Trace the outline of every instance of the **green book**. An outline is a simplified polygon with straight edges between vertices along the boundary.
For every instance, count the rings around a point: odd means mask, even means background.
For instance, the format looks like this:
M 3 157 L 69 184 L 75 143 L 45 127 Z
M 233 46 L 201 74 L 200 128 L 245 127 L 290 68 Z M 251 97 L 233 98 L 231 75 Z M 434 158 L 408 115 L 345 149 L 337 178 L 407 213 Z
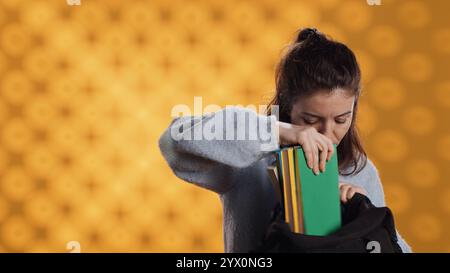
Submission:
M 331 158 L 326 164 L 325 173 L 320 173 L 316 176 L 313 172 L 307 165 L 304 153 L 300 146 L 284 148 L 278 152 L 288 149 L 289 150 L 294 149 L 294 157 L 293 162 L 280 162 L 285 166 L 279 166 L 278 170 L 288 170 L 295 173 L 295 180 L 290 182 L 295 184 L 295 188 L 297 199 L 298 213 L 293 217 L 300 217 L 299 221 L 303 226 L 301 233 L 309 235 L 315 235 L 322 236 L 327 235 L 335 231 L 341 227 L 341 213 L 339 191 L 338 185 L 339 181 L 337 153 L 335 152 Z M 294 170 L 285 167 L 287 166 L 293 166 Z M 336 152 L 336 145 L 334 145 L 335 150 Z

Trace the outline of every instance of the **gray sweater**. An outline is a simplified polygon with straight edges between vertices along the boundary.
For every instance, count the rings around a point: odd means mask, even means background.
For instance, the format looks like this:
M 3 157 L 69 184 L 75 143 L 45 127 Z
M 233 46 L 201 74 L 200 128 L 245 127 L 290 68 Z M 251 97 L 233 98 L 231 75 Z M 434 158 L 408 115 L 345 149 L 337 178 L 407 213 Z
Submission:
M 211 126 L 217 130 L 235 130 L 240 127 L 250 128 L 249 123 L 238 119 L 224 119 L 224 126 L 213 125 L 219 116 L 238 114 L 243 114 L 268 126 L 276 121 L 275 116 L 269 116 L 261 115 L 247 108 L 227 107 L 217 112 L 200 116 L 192 116 L 175 118 L 160 138 L 159 145 L 161 152 L 176 176 L 186 181 L 215 192 L 219 194 L 223 209 L 223 231 L 225 252 L 246 252 L 255 248 L 263 236 L 270 219 L 271 211 L 275 204 L 275 193 L 265 167 L 274 164 L 275 157 L 273 152 L 279 148 L 278 139 L 278 131 L 269 129 L 272 138 L 277 140 L 268 147 L 261 148 L 262 140 L 249 138 L 245 140 L 206 139 L 190 140 L 187 136 L 192 136 L 196 129 Z M 340 181 L 350 183 L 364 188 L 373 204 L 379 207 L 385 206 L 384 193 L 377 170 L 373 163 L 368 159 L 367 164 L 363 170 L 356 175 L 348 176 L 339 176 Z M 410 248 L 397 231 L 399 244 L 404 252 L 411 252 Z

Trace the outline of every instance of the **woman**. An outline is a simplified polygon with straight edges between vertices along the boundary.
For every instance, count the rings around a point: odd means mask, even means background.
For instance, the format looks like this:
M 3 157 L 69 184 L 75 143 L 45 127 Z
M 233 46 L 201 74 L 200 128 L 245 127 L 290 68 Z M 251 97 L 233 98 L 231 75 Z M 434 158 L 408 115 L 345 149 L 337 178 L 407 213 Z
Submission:
M 308 165 L 316 174 L 324 170 L 326 160 L 336 151 L 339 158 L 340 196 L 344 203 L 357 192 L 364 194 L 369 197 L 375 206 L 385 206 L 384 193 L 377 170 L 372 162 L 368 159 L 358 136 L 355 125 L 361 80 L 360 70 L 354 54 L 348 47 L 341 43 L 329 39 L 315 29 L 306 28 L 300 31 L 295 39 L 278 65 L 276 76 L 276 93 L 270 105 L 279 105 L 279 120 L 276 120 L 269 107 L 266 116 L 244 108 L 229 107 L 208 115 L 176 118 L 160 138 L 159 144 L 163 155 L 176 175 L 182 179 L 218 193 L 223 206 L 223 223 L 225 252 L 246 252 L 256 248 L 263 236 L 270 220 L 270 215 L 275 203 L 275 194 L 266 170 L 267 165 L 274 164 L 273 151 L 284 145 L 301 145 L 304 150 Z M 263 146 L 262 140 L 246 138 L 237 140 L 205 139 L 191 140 L 183 138 L 200 126 L 211 126 L 224 116 L 243 115 L 271 129 L 270 133 L 275 142 L 268 146 Z M 225 119 L 225 126 L 215 126 L 220 134 L 232 129 L 247 128 L 246 136 L 250 135 L 256 127 L 248 126 L 244 119 Z M 399 244 L 404 252 L 412 251 L 398 233 Z M 337 144 L 337 151 L 333 150 L 333 144 Z

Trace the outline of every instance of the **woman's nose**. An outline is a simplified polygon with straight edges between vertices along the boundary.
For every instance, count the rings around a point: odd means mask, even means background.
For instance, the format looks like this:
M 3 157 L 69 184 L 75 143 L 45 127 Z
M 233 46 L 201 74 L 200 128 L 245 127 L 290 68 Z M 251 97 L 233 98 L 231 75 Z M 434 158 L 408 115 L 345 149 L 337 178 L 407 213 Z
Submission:
M 324 135 L 330 139 L 334 144 L 336 141 L 334 137 L 333 131 L 333 127 L 332 124 L 328 123 L 326 123 L 322 125 L 319 131 L 319 133 L 323 134 Z

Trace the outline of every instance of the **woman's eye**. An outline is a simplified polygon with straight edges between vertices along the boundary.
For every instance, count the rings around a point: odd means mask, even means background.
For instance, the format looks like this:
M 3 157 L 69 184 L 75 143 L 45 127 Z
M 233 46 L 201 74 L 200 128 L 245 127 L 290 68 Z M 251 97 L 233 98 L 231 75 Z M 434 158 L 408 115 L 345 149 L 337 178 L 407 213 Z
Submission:
M 313 124 L 317 122 L 317 120 L 305 119 L 303 119 L 306 124 Z
M 336 123 L 341 124 L 346 123 L 347 120 L 345 118 L 344 120 L 340 119 L 341 120 L 336 120 Z

